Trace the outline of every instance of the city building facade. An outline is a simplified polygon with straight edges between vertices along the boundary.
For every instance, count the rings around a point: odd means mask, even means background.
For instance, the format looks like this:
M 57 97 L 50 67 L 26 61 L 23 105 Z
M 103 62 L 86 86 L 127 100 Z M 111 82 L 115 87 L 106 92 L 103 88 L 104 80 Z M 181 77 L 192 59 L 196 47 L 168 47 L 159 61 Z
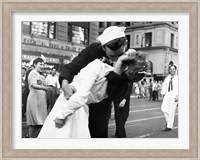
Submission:
M 128 48 L 132 48 L 137 50 L 143 52 L 147 53 L 147 59 L 151 61 L 153 65 L 153 73 L 152 73 L 155 80 L 162 80 L 168 73 L 168 66 L 170 61 L 172 61 L 176 64 L 178 65 L 178 23 L 176 22 L 99 22 L 99 34 L 101 34 L 106 27 L 114 25 L 121 26 L 126 26 L 126 35 L 128 42 Z
M 63 65 L 68 63 L 83 49 L 90 44 L 96 41 L 97 36 L 102 33 L 105 28 L 115 25 L 120 26 L 127 26 L 126 35 L 128 42 L 128 48 L 132 48 L 147 54 L 147 59 L 151 61 L 153 65 L 152 77 L 159 80 L 164 78 L 168 73 L 168 65 L 171 60 L 178 65 L 178 22 L 22 22 L 22 65 L 27 65 L 31 60 L 39 56 L 45 57 L 46 63 L 46 67 L 49 68 L 56 67 L 59 72 L 61 70 Z
M 61 70 L 63 65 L 68 63 L 83 49 L 91 43 L 93 43 L 98 35 L 98 22 L 22 22 L 22 65 L 28 65 L 31 60 L 37 57 L 44 57 L 46 62 L 46 68 L 50 68 L 55 67 L 59 71 Z

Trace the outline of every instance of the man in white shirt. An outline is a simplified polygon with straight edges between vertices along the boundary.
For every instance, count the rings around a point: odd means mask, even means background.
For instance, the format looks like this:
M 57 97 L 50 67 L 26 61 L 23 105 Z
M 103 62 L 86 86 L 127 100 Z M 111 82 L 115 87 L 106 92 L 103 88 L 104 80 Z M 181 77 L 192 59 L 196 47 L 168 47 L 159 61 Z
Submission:
M 54 68 L 51 69 L 51 74 L 47 75 L 46 80 L 46 84 L 50 86 L 57 87 L 55 88 L 60 88 L 60 85 L 58 80 L 58 76 L 56 74 L 56 69 Z
M 165 79 L 162 87 L 161 94 L 162 98 L 163 96 L 163 101 L 161 107 L 161 111 L 163 112 L 167 125 L 164 131 L 171 131 L 173 127 L 174 119 L 175 115 L 175 111 L 178 103 L 178 76 L 176 73 L 177 68 L 176 65 L 172 64 L 169 67 L 169 73 L 170 73 Z
M 152 100 L 154 101 L 158 100 L 157 97 L 158 94 L 156 93 L 158 93 L 157 88 L 157 81 L 153 80 L 152 89 L 152 93 L 153 91 L 152 96 Z
M 56 69 L 54 68 L 51 69 L 51 74 L 47 75 L 46 80 L 45 78 L 46 84 L 49 87 L 51 87 L 51 90 L 48 90 L 47 93 L 47 99 L 48 105 L 47 103 L 48 107 L 48 113 L 50 112 L 53 106 L 54 105 L 58 95 L 57 92 L 58 94 L 58 88 L 59 90 L 60 86 L 58 79 L 58 76 L 56 74 Z

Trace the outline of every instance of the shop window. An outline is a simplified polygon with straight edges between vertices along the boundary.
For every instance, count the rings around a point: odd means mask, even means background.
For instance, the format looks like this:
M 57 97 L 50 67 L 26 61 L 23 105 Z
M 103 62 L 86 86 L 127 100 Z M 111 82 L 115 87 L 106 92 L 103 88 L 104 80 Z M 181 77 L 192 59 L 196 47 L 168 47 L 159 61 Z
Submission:
M 174 48 L 174 34 L 171 33 L 171 36 L 170 47 Z
M 107 22 L 107 27 L 111 26 L 111 22 Z
M 115 25 L 120 26 L 122 23 L 123 22 L 115 22 Z
M 127 41 L 128 41 L 127 46 L 128 50 L 130 47 L 130 35 L 126 35 Z
M 55 22 L 48 22 L 48 38 L 55 39 Z
M 30 26 L 30 22 L 24 22 L 26 21 L 22 22 L 22 33 L 26 34 L 30 34 L 31 32 Z
M 55 39 L 55 22 L 31 22 L 31 34 L 33 34 L 35 36 L 48 38 L 53 39 Z
M 130 22 L 126 22 L 125 24 L 126 26 L 130 26 L 131 23 Z
M 90 29 L 79 26 L 74 25 L 69 23 L 68 26 L 68 41 L 73 43 L 78 44 L 88 45 L 89 43 L 89 30 Z
M 145 47 L 151 47 L 152 45 L 152 33 L 151 32 L 149 33 L 145 33 Z
M 139 43 L 139 35 L 136 35 L 136 45 L 140 44 Z
M 104 28 L 104 22 L 99 22 L 99 28 Z

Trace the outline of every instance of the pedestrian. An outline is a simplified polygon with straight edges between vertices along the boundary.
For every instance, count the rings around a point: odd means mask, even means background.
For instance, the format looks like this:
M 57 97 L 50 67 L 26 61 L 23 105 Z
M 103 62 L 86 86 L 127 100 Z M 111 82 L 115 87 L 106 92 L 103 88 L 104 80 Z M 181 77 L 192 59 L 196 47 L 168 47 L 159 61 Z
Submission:
M 26 72 L 26 68 L 24 67 L 22 67 L 22 120 L 26 119 L 25 118 L 26 108 L 26 101 L 27 97 L 26 96 L 26 92 L 27 84 L 25 80 Z
M 126 132 L 125 125 L 129 115 L 130 105 L 130 95 L 132 91 L 133 83 L 129 83 L 128 89 L 125 95 L 123 100 L 122 101 L 118 99 L 114 100 L 114 110 L 115 122 L 116 126 L 115 137 L 120 138 L 126 138 Z
M 145 95 L 145 84 L 142 80 L 140 84 L 142 84 L 140 86 L 140 90 L 141 98 L 146 98 Z
M 144 87 L 144 95 L 146 99 L 148 96 L 148 94 L 147 83 L 146 79 L 143 79 Z
M 29 90 L 30 90 L 27 101 L 26 112 L 27 124 L 29 127 L 29 137 L 32 138 L 36 138 L 47 116 L 47 112 L 46 95 L 45 91 L 49 89 L 48 87 L 44 86 L 44 77 L 39 74 L 43 71 L 44 63 L 43 59 L 39 58 L 37 58 L 33 61 L 34 69 L 29 73 L 28 78 Z
M 158 101 L 160 102 L 162 98 L 161 95 L 162 85 L 162 81 L 159 81 L 158 84 Z
M 49 113 L 54 105 L 56 100 L 58 96 L 58 91 L 60 87 L 59 81 L 58 80 L 58 76 L 56 74 L 56 69 L 54 67 L 51 69 L 51 73 L 47 75 L 46 80 L 45 78 L 46 84 L 49 88 L 50 86 L 50 90 L 49 90 L 46 92 L 47 96 L 47 107 L 48 113 Z
M 62 92 L 56 102 L 53 108 L 49 114 L 39 135 L 38 138 L 90 138 L 90 134 L 88 126 L 88 108 L 87 104 L 99 102 L 106 98 L 115 99 L 123 99 L 128 87 L 126 84 L 136 80 L 139 80 L 143 78 L 145 74 L 144 73 L 140 74 L 139 71 L 144 70 L 143 66 L 146 66 L 146 61 L 142 60 L 144 62 L 138 61 L 137 57 L 131 60 L 127 55 L 122 55 L 118 60 L 114 68 L 111 66 L 97 59 L 90 63 L 84 68 L 81 70 L 79 74 L 75 76 L 72 82 L 69 84 L 78 90 L 67 100 Z M 115 89 L 114 87 L 112 91 L 108 91 L 107 88 L 109 82 L 105 77 L 110 71 L 115 71 L 116 74 L 120 75 L 124 78 L 124 82 L 127 81 L 124 85 L 124 87 L 121 87 L 115 84 Z M 139 68 L 133 67 L 139 63 L 142 64 Z M 128 66 L 128 70 L 124 70 L 121 66 Z M 107 92 L 112 92 L 111 98 L 109 95 L 111 95 Z M 129 64 L 125 63 L 129 60 Z
M 27 100 L 29 93 L 28 77 L 28 76 L 30 72 L 31 72 L 34 67 L 32 63 L 31 65 L 27 70 L 25 73 L 25 78 L 23 75 L 24 82 L 23 80 L 24 86 L 22 92 L 22 104 L 23 108 L 22 111 L 22 115 L 25 119 L 26 115 L 26 108 Z
M 119 58 L 118 57 L 124 54 L 127 47 L 127 41 L 124 30 L 127 28 L 123 27 L 111 26 L 107 28 L 103 32 L 97 39 L 99 42 L 91 44 L 79 53 L 78 56 L 73 59 L 72 62 L 64 66 L 61 75 L 59 76 L 59 80 L 60 84 L 65 96 L 69 98 L 77 90 L 71 86 L 69 84 L 77 73 L 89 63 L 96 59 L 104 59 L 104 63 L 105 62 L 110 60 L 115 61 Z M 111 112 L 111 99 L 105 99 L 99 103 L 91 104 L 89 106 L 89 125 L 90 133 L 92 138 L 108 138 L 108 127 L 109 119 Z M 105 77 L 114 83 L 118 83 L 119 85 L 123 83 L 123 79 L 118 75 L 112 71 Z
M 137 98 L 140 98 L 140 94 L 139 83 L 137 82 L 135 83 L 134 84 L 135 90 L 135 94 Z
M 149 100 L 150 102 L 153 98 L 153 90 L 152 92 L 153 84 L 152 80 L 151 78 L 148 86 L 149 94 Z
M 166 125 L 166 129 L 165 127 L 164 131 L 168 131 L 172 130 L 174 121 L 175 113 L 178 102 L 178 76 L 176 73 L 177 68 L 176 65 L 172 64 L 169 67 L 169 72 L 170 74 L 165 78 L 161 92 L 162 98 L 163 96 L 163 101 L 161 106 L 161 110 L 164 115 L 165 119 L 167 124 Z
M 156 101 L 158 97 L 158 93 L 157 82 L 156 80 L 153 80 L 152 89 L 152 100 L 155 101 Z

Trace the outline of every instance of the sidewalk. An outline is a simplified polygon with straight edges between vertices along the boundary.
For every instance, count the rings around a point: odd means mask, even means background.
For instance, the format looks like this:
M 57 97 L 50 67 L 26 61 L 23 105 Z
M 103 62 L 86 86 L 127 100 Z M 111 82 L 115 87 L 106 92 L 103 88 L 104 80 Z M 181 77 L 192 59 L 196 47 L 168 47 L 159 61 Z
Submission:
M 170 131 L 163 131 L 164 128 L 166 124 L 164 117 L 160 109 L 161 103 L 162 102 L 154 101 L 149 101 L 149 99 L 148 98 L 144 99 L 137 98 L 137 96 L 133 95 L 131 96 L 129 117 L 126 123 L 126 128 L 127 138 L 178 138 L 178 115 L 177 111 L 175 115 L 174 128 Z M 109 138 L 115 138 L 114 136 L 116 129 L 114 117 L 114 113 L 112 113 L 109 126 Z
M 136 138 L 167 138 L 165 137 L 170 138 L 177 138 L 178 132 L 178 128 L 174 128 L 176 129 L 172 129 L 171 131 L 164 131 L 160 130 L 162 131 L 156 131 L 151 133 L 145 134 L 147 135 L 142 135 L 138 137 L 133 137 Z
M 177 138 L 178 132 L 178 128 L 174 129 L 170 130 L 172 131 L 161 131 L 153 134 L 146 137 L 144 138 L 167 138 L 165 137 L 170 138 Z

